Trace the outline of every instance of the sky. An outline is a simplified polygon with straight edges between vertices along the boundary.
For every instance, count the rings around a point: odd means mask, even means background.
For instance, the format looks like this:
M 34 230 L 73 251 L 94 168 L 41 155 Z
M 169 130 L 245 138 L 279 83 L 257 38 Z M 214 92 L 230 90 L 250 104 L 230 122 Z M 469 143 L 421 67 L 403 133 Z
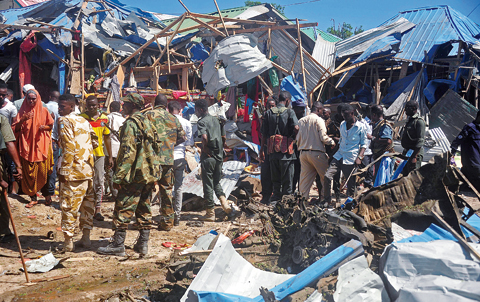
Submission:
M 273 2 L 281 5 L 285 5 L 285 15 L 289 18 L 294 18 L 305 19 L 309 22 L 318 22 L 318 28 L 325 31 L 329 27 L 335 22 L 335 24 L 346 22 L 351 24 L 354 28 L 361 26 L 365 29 L 375 28 L 401 11 L 422 7 L 438 5 L 448 5 L 465 15 L 472 14 L 468 17 L 478 24 L 480 24 L 480 5 L 472 12 L 475 7 L 480 4 L 480 0 L 441 0 L 439 1 L 423 0 L 324 0 L 309 2 L 313 0 L 272 0 Z M 167 14 L 177 15 L 181 15 L 185 10 L 177 0 L 118 0 L 125 4 L 138 7 L 144 10 Z M 216 11 L 215 5 L 213 0 L 183 0 L 183 2 L 191 12 L 206 13 Z M 244 0 L 216 0 L 221 10 L 222 9 L 244 6 Z M 290 5 L 296 3 L 303 3 L 305 4 Z

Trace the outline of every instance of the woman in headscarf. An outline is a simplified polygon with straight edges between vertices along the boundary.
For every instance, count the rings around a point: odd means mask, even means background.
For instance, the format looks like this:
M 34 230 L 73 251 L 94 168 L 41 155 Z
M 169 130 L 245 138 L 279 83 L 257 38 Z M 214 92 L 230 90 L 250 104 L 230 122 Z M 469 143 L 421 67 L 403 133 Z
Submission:
M 13 121 L 12 126 L 16 139 L 17 146 L 20 156 L 20 160 L 22 165 L 24 176 L 21 182 L 21 188 L 23 192 L 31 197 L 31 202 L 25 207 L 31 207 L 38 203 L 36 192 L 41 191 L 46 201 L 46 205 L 50 205 L 52 200 L 51 197 L 55 193 L 49 191 L 48 184 L 48 175 L 52 173 L 53 169 L 53 155 L 51 143 L 51 132 L 54 122 L 54 120 L 48 110 L 42 104 L 40 94 L 35 90 L 27 90 L 24 101 L 17 115 Z

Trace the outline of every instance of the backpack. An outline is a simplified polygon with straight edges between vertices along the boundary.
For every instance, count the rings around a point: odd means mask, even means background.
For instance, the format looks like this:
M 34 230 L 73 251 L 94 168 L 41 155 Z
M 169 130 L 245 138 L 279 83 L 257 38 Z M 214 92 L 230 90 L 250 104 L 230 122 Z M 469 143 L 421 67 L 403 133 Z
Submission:
M 279 133 L 278 124 L 280 115 L 288 109 L 285 107 L 274 107 L 270 109 L 276 116 L 276 125 L 275 134 L 268 138 L 267 149 L 268 154 L 271 154 L 277 152 L 291 154 L 293 154 L 294 150 L 293 148 L 294 140 L 293 138 L 289 138 L 285 136 L 283 136 Z

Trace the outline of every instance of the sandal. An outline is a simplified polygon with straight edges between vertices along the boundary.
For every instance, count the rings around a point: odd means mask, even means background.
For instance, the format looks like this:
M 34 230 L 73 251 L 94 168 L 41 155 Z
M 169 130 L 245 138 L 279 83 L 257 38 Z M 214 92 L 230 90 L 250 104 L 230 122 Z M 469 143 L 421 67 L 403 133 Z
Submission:
M 38 202 L 37 200 L 33 200 L 28 204 L 24 206 L 27 208 L 31 208 L 39 203 Z

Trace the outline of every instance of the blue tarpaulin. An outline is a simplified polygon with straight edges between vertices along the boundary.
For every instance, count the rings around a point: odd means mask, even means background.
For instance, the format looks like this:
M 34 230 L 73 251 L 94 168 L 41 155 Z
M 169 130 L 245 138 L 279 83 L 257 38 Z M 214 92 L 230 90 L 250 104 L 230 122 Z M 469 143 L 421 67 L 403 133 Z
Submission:
M 455 82 L 451 80 L 441 79 L 436 79 L 429 82 L 424 90 L 424 94 L 427 100 L 433 105 L 437 101 L 438 101 L 437 97 L 435 95 L 436 90 L 441 86 L 446 86 L 443 92 L 445 92 L 449 89 L 456 91 L 455 86 L 456 88 L 456 86 Z M 441 93 L 440 97 L 444 95 L 442 94 Z
M 280 88 L 282 91 L 288 91 L 291 95 L 292 96 L 291 101 L 301 101 L 305 103 L 306 97 L 306 95 L 303 89 L 297 81 L 295 81 L 291 75 L 289 75 L 283 79 L 281 83 Z

